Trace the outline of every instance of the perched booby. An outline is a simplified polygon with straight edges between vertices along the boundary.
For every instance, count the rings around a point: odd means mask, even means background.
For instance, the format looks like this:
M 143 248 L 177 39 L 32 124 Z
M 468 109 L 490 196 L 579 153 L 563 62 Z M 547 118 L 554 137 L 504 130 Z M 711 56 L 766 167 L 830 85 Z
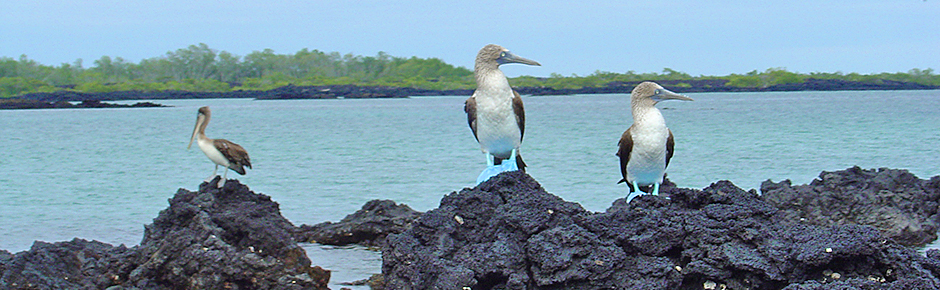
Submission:
M 652 186 L 651 194 L 658 195 L 660 185 L 663 181 L 666 169 L 674 152 L 674 141 L 672 132 L 666 126 L 665 121 L 661 113 L 655 106 L 659 101 L 668 100 L 676 100 L 693 101 L 689 97 L 672 92 L 653 82 L 646 81 L 634 88 L 631 94 L 631 107 L 634 123 L 623 134 L 619 142 L 619 150 L 616 155 L 620 157 L 620 167 L 623 178 L 618 183 L 626 182 L 630 188 L 630 192 L 641 191 L 640 187 Z
M 477 87 L 471 97 L 466 100 L 464 109 L 467 114 L 468 124 L 487 159 L 488 169 L 483 172 L 478 179 L 478 183 L 502 171 L 525 170 L 525 163 L 519 155 L 519 151 L 524 134 L 525 124 L 525 116 L 523 104 L 519 94 L 511 88 L 506 77 L 498 67 L 503 64 L 516 63 L 539 66 L 538 62 L 517 56 L 499 45 L 489 44 L 479 51 L 475 61 L 474 72 Z M 508 160 L 507 164 L 503 164 L 503 160 Z
M 245 167 L 251 168 L 250 159 L 245 149 L 241 146 L 225 139 L 210 139 L 205 134 L 205 130 L 211 117 L 211 112 L 208 106 L 199 108 L 196 122 L 192 136 L 187 149 L 191 147 L 193 140 L 196 140 L 198 146 L 210 160 L 216 164 L 215 170 L 211 176 L 206 179 L 207 182 L 216 176 L 219 165 L 235 171 L 241 175 L 246 174 Z M 225 175 L 218 184 L 218 187 L 222 187 L 227 177 L 228 170 L 225 170 Z

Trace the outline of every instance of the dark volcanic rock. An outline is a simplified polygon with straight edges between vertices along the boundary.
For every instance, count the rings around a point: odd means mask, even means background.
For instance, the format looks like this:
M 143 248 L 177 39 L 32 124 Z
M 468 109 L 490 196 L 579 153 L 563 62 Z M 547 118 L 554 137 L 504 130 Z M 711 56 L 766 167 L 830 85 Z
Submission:
M 228 180 L 223 188 L 215 188 L 217 178 L 211 182 L 201 184 L 199 193 L 180 189 L 170 201 L 170 207 L 162 211 L 152 224 L 145 227 L 145 236 L 139 247 L 137 257 L 129 263 L 136 265 L 123 285 L 144 288 L 197 289 L 325 289 L 329 278 L 329 272 L 312 266 L 305 252 L 292 238 L 295 227 L 279 213 L 279 206 L 268 196 L 254 193 L 236 180 Z
M 936 277 L 940 260 L 921 256 L 913 250 L 897 244 L 874 228 L 854 225 L 825 227 L 784 222 L 781 211 L 760 199 L 755 190 L 745 191 L 724 180 L 702 190 L 660 188 L 672 198 L 641 196 L 628 203 L 619 198 L 605 213 L 586 212 L 577 204 L 565 201 L 544 191 L 537 182 L 523 172 L 502 173 L 475 188 L 444 196 L 439 207 L 420 216 L 406 232 L 387 237 L 388 244 L 383 250 L 383 271 L 389 289 L 550 289 L 700 289 L 714 285 L 715 289 L 897 289 L 936 289 L 940 284 Z
M 390 200 L 373 200 L 368 202 L 358 211 L 347 216 L 338 223 L 326 222 L 314 225 L 303 225 L 298 229 L 297 240 L 301 241 L 331 245 L 339 245 L 358 244 L 366 246 L 380 246 L 384 244 L 385 239 L 388 234 L 400 233 L 409 227 L 412 222 L 420 213 L 403 204 L 399 205 Z
M 61 101 L 50 102 L 38 100 L 22 99 L 0 99 L 0 109 L 36 109 L 89 108 L 122 108 L 155 107 L 166 107 L 166 106 L 149 102 L 141 102 L 131 105 L 115 104 L 107 103 L 96 100 L 85 100 L 78 104 L 74 105 L 67 101 Z
M 122 262 L 134 254 L 133 249 L 128 249 L 122 245 L 117 247 L 105 243 L 75 239 L 69 242 L 47 243 L 38 241 L 34 243 L 30 250 L 11 255 L 4 251 L 0 252 L 0 289 L 104 289 L 111 286 L 118 285 L 121 279 L 130 269 Z
M 222 189 L 216 187 L 218 177 L 211 182 L 201 184 L 199 193 L 180 189 L 170 201 L 170 206 L 159 214 L 152 224 L 146 226 L 144 238 L 140 245 L 133 248 L 77 239 L 69 242 L 54 243 L 36 242 L 30 250 L 13 254 L 0 250 L 0 289 L 103 289 L 113 286 L 117 289 L 326 289 L 331 273 L 318 267 L 311 267 L 306 252 L 293 241 L 295 227 L 279 214 L 279 206 L 266 195 L 256 194 L 236 180 L 229 180 Z
M 118 100 L 165 99 L 239 98 L 272 99 L 323 99 L 346 98 L 403 98 L 411 96 L 471 96 L 473 89 L 436 90 L 405 87 L 342 85 L 302 86 L 288 85 L 266 91 L 258 90 L 240 90 L 224 92 L 194 92 L 173 90 L 159 91 L 123 91 L 92 93 L 87 93 L 65 90 L 53 92 L 31 93 L 18 96 L 18 98 L 44 101 L 50 103 L 62 101 L 77 101 L 94 100 L 99 101 Z M 864 82 L 810 78 L 801 83 L 781 84 L 764 87 L 747 87 L 727 86 L 728 79 L 697 79 L 683 80 L 661 79 L 649 79 L 677 92 L 683 93 L 696 92 L 751 92 L 774 91 L 824 91 L 847 90 L 917 90 L 940 89 L 940 86 L 888 80 L 875 80 Z M 613 94 L 629 94 L 636 85 L 645 80 L 631 82 L 614 81 L 598 87 L 566 88 L 557 89 L 549 87 L 514 87 L 520 94 L 529 95 Z
M 926 85 L 910 82 L 887 80 L 883 79 L 866 82 L 832 79 L 822 79 L 808 78 L 803 82 L 799 83 L 781 84 L 773 85 L 762 89 L 761 91 L 826 91 L 849 90 L 927 90 L 940 88 L 940 87 L 931 85 Z
M 905 245 L 923 245 L 937 238 L 937 229 L 940 224 L 940 216 L 938 212 L 940 197 L 940 176 L 927 180 L 922 180 L 905 170 L 887 169 L 865 170 L 856 166 L 843 171 L 823 172 L 808 185 L 791 186 L 791 182 L 787 180 L 775 183 L 768 180 L 761 184 L 762 199 L 781 209 L 786 221 L 803 221 L 810 224 L 821 225 L 834 225 L 851 224 L 870 225 L 882 230 L 884 234 Z
M 555 196 L 545 193 L 539 184 L 522 172 L 502 173 L 475 188 L 447 195 L 443 198 L 439 207 L 420 216 L 407 232 L 387 237 L 388 244 L 383 250 L 383 270 L 387 289 L 459 289 L 469 285 L 477 289 L 491 289 L 495 287 L 522 289 L 534 283 L 528 273 L 531 262 L 526 251 L 529 237 L 551 228 L 562 227 L 573 223 L 573 217 L 587 213 L 580 205 L 565 201 Z

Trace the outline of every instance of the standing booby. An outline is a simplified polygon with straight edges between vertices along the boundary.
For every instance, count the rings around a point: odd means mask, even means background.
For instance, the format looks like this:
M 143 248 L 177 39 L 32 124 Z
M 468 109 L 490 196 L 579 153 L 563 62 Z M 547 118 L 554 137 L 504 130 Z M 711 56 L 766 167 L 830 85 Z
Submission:
M 538 62 L 517 56 L 499 45 L 488 44 L 479 51 L 475 61 L 474 72 L 477 87 L 471 97 L 466 100 L 464 109 L 467 114 L 468 124 L 487 159 L 488 169 L 483 172 L 478 179 L 479 183 L 502 171 L 525 170 L 525 163 L 519 155 L 519 151 L 524 134 L 525 124 L 525 117 L 523 103 L 519 94 L 511 88 L 505 75 L 498 67 L 503 64 L 516 63 L 539 66 Z M 503 164 L 503 160 L 508 160 L 507 164 Z
M 674 151 L 674 141 L 672 132 L 666 126 L 665 121 L 661 113 L 655 106 L 659 101 L 668 100 L 676 100 L 693 101 L 689 97 L 672 92 L 653 82 L 646 81 L 634 88 L 631 94 L 631 107 L 634 123 L 623 134 L 619 142 L 619 150 L 616 155 L 620 157 L 620 167 L 623 178 L 618 183 L 626 182 L 630 188 L 630 192 L 641 191 L 640 187 L 652 186 L 651 194 L 658 195 L 660 185 L 663 181 L 666 169 Z
M 191 147 L 193 140 L 196 140 L 198 146 L 210 160 L 216 164 L 215 170 L 211 176 L 206 179 L 207 182 L 217 175 L 219 165 L 235 171 L 241 175 L 246 173 L 244 166 L 251 168 L 250 159 L 245 149 L 241 146 L 225 139 L 210 139 L 205 134 L 205 130 L 211 117 L 211 112 L 208 106 L 199 108 L 196 122 L 192 136 L 187 149 Z M 218 187 L 222 187 L 227 177 L 228 170 L 225 170 L 225 175 L 218 184 Z

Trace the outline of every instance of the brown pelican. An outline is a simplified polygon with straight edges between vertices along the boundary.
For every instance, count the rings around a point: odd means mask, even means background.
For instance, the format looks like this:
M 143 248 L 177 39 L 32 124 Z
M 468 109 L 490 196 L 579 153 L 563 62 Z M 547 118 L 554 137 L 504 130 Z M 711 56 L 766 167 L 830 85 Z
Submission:
M 198 146 L 210 160 L 216 164 L 215 170 L 211 176 L 206 179 L 206 183 L 216 176 L 219 164 L 227 169 L 231 169 L 242 175 L 246 173 L 244 166 L 251 168 L 250 159 L 245 149 L 241 146 L 225 139 L 210 139 L 205 134 L 205 130 L 211 117 L 211 112 L 208 106 L 199 108 L 195 126 L 187 150 L 191 147 L 193 140 L 196 140 Z M 225 175 L 218 184 L 218 187 L 222 187 L 227 177 L 228 170 L 225 170 Z
M 658 195 L 660 185 L 663 181 L 665 170 L 674 152 L 674 141 L 672 132 L 666 127 L 664 118 L 659 110 L 655 106 L 659 101 L 668 100 L 678 100 L 693 101 L 689 97 L 672 92 L 653 82 L 646 81 L 634 88 L 631 94 L 631 107 L 634 123 L 623 134 L 619 142 L 619 150 L 616 155 L 620 157 L 620 167 L 623 178 L 618 183 L 626 182 L 630 188 L 630 192 L 639 191 L 641 186 L 645 187 L 652 186 L 651 194 Z
M 524 134 L 525 124 L 525 117 L 523 103 L 518 93 L 511 88 L 506 77 L 499 68 L 500 64 L 517 63 L 540 66 L 538 62 L 517 56 L 499 45 L 489 44 L 479 51 L 475 61 L 474 73 L 477 87 L 472 96 L 466 100 L 465 105 L 469 125 L 474 135 L 486 157 L 488 166 L 501 165 L 503 160 L 508 160 L 513 163 L 508 164 L 507 170 L 525 170 L 525 163 L 519 155 L 519 151 Z M 482 181 L 490 177 L 481 175 Z

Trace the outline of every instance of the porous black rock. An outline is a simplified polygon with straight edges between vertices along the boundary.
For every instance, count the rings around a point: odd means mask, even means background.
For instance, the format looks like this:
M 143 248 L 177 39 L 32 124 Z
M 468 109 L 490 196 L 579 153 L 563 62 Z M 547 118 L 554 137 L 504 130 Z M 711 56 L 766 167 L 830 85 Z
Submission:
M 313 267 L 305 252 L 293 239 L 296 228 L 280 214 L 278 204 L 265 195 L 255 193 L 236 180 L 228 180 L 223 188 L 217 188 L 218 177 L 207 183 L 202 183 L 198 192 L 180 189 L 169 202 L 170 206 L 161 212 L 152 224 L 145 226 L 145 235 L 140 245 L 132 248 L 79 239 L 55 243 L 36 242 L 30 250 L 14 254 L 0 250 L 0 289 L 267 289 L 326 289 L 331 273 L 319 267 Z
M 142 288 L 189 289 L 326 289 L 330 272 L 312 266 L 305 252 L 293 239 L 295 227 L 280 214 L 278 204 L 265 195 L 255 193 L 236 180 L 228 180 L 221 189 L 216 187 L 219 177 L 212 181 L 201 185 L 198 192 L 180 189 L 170 201 L 170 207 L 162 211 L 152 224 L 146 226 L 143 240 L 139 247 L 137 257 L 129 262 L 136 266 L 130 273 L 124 285 Z
M 299 241 L 332 245 L 342 245 L 357 244 L 365 246 L 379 246 L 383 245 L 388 234 L 401 233 L 410 226 L 414 219 L 418 217 L 421 213 L 412 209 L 408 205 L 398 204 L 390 200 L 372 200 L 363 205 L 361 209 L 347 216 L 337 223 L 329 222 L 320 223 L 315 225 L 301 225 L 295 238 Z
M 844 170 L 828 172 L 824 171 L 809 184 L 792 186 L 790 179 L 775 183 L 769 180 L 761 184 L 762 199 L 781 209 L 785 220 L 826 226 L 848 224 L 868 225 L 878 228 L 887 236 L 902 244 L 912 246 L 922 246 L 937 238 L 937 231 L 940 224 L 940 175 L 929 180 L 920 179 L 906 170 L 881 168 L 866 170 L 856 166 Z
M 121 245 L 117 247 L 102 242 L 85 240 L 76 238 L 71 241 L 52 243 L 38 241 L 33 244 L 30 250 L 17 253 L 13 255 L 4 251 L 0 251 L 0 289 L 101 289 L 120 284 L 121 276 L 130 270 L 123 261 L 134 254 L 134 250 Z
M 526 250 L 529 237 L 548 229 L 573 224 L 573 217 L 587 212 L 580 205 L 564 201 L 560 198 L 547 194 L 538 183 L 523 173 L 512 172 L 499 174 L 473 189 L 465 189 L 458 193 L 449 194 L 443 198 L 439 207 L 423 214 L 413 222 L 410 229 L 401 234 L 391 235 L 387 238 L 387 246 L 383 248 L 383 270 L 387 289 L 460 289 L 466 286 L 472 286 L 482 290 L 497 287 L 520 289 L 532 284 Z
M 605 213 L 593 213 L 547 192 L 526 173 L 510 172 L 501 174 L 475 187 L 444 196 L 439 207 L 420 216 L 406 232 L 389 235 L 383 254 L 383 273 L 389 289 L 584 289 L 701 289 L 711 285 L 719 289 L 820 289 L 831 286 L 843 289 L 936 289 L 940 284 L 936 276 L 938 259 L 922 256 L 884 236 L 875 228 L 857 225 L 823 226 L 785 222 L 780 210 L 760 198 L 755 190 L 745 191 L 726 181 L 718 182 L 702 190 L 669 187 L 661 189 L 663 196 L 641 196 L 628 203 L 623 199 L 617 199 Z

